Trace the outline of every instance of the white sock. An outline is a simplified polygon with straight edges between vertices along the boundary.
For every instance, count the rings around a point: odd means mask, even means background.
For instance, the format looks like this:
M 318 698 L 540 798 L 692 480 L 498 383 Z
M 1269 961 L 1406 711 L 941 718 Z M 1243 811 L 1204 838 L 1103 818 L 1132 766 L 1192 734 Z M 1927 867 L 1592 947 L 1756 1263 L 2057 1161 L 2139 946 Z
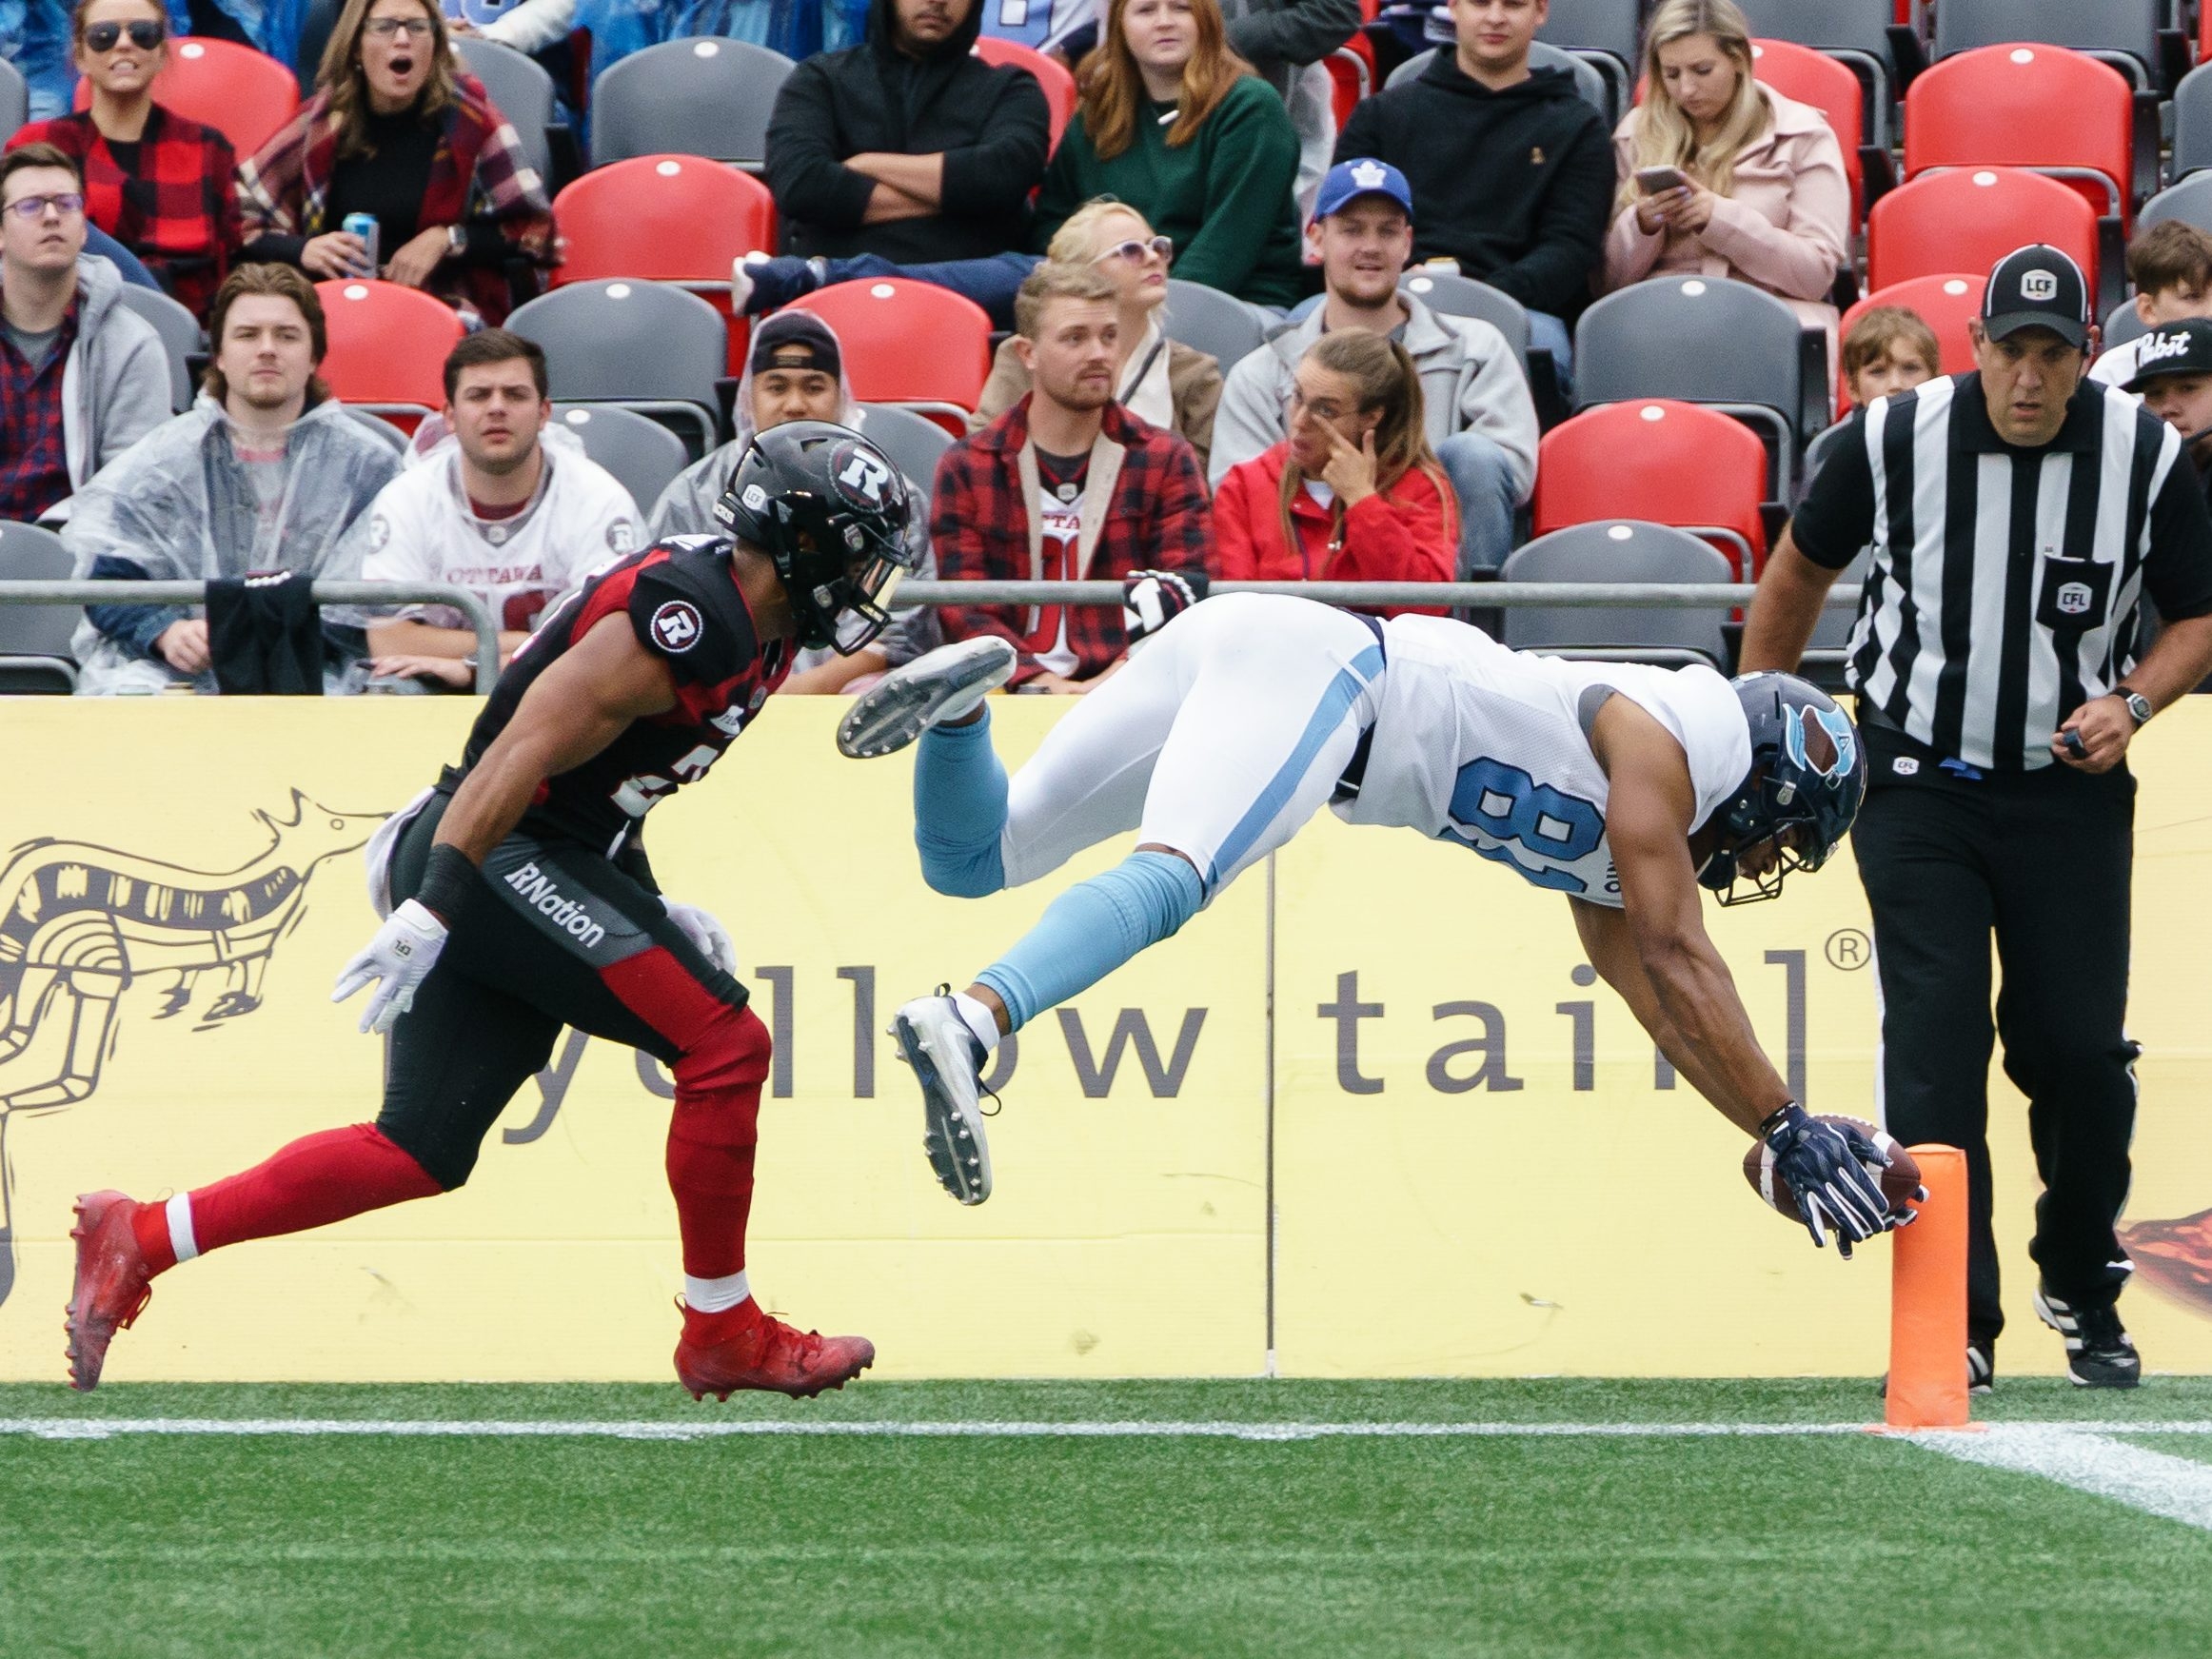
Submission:
M 684 1274 L 684 1302 L 691 1310 L 710 1313 L 731 1310 L 750 1299 L 751 1294 L 746 1272 L 741 1270 L 737 1274 L 721 1277 L 699 1278 Z
M 962 1019 L 987 1055 L 994 1052 L 1001 1037 L 995 1015 L 976 997 L 963 992 L 953 994 L 952 999 Z
M 200 1253 L 194 1233 L 188 1194 L 180 1192 L 171 1196 L 166 1203 L 167 1219 L 174 1256 L 179 1263 L 196 1258 Z

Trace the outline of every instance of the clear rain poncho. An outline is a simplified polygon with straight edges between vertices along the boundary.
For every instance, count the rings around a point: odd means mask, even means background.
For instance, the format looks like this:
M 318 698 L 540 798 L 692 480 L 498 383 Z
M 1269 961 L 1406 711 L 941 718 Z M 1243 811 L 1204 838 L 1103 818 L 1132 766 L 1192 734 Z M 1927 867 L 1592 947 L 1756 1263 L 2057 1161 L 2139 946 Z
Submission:
M 273 523 L 264 523 L 251 475 L 233 446 L 228 420 L 220 402 L 203 392 L 191 409 L 158 427 L 94 477 L 75 497 L 62 538 L 74 558 L 73 576 L 86 580 L 103 561 L 126 563 L 146 580 L 204 582 L 274 567 L 336 581 L 358 577 L 358 554 L 338 557 L 347 527 L 400 469 L 400 457 L 332 398 L 308 408 L 289 429 Z M 71 645 L 80 665 L 79 694 L 154 692 L 189 684 L 206 693 L 217 690 L 211 670 L 192 679 L 96 626 L 89 617 L 77 630 Z M 325 625 L 358 626 L 358 619 L 326 607 Z M 203 605 L 159 613 L 168 621 L 205 614 Z

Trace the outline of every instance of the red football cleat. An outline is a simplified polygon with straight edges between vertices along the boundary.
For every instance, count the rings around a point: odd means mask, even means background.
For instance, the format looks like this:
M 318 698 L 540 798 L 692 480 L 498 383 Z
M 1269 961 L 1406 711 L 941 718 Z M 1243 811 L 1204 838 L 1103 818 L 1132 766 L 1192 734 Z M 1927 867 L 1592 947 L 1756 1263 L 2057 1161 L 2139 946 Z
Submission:
M 77 1242 L 73 1292 L 67 1310 L 68 1354 L 72 1388 L 90 1392 L 99 1383 L 109 1345 L 118 1330 L 129 1327 L 149 1300 L 151 1274 L 137 1242 L 132 1218 L 143 1206 L 119 1192 L 108 1191 L 79 1195 L 74 1211 L 79 1219 L 70 1235 Z
M 685 1307 L 683 1331 L 673 1358 L 680 1382 L 698 1399 L 710 1392 L 724 1401 L 732 1392 L 758 1390 L 779 1392 L 795 1398 L 811 1398 L 827 1389 L 839 1389 L 874 1362 L 873 1343 L 859 1336 L 823 1337 L 813 1332 L 802 1333 L 762 1313 L 755 1302 L 719 1313 L 703 1313 Z

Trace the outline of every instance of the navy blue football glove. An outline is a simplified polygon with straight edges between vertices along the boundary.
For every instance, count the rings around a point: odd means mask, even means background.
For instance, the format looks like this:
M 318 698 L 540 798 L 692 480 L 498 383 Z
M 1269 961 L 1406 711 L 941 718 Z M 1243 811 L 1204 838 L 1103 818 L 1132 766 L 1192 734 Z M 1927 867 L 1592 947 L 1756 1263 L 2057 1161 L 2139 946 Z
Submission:
M 1170 622 L 1207 596 L 1210 581 L 1205 571 L 1136 570 L 1124 578 L 1123 618 L 1127 641 L 1131 650 L 1155 634 Z
M 1867 1170 L 1886 1167 L 1886 1158 L 1865 1135 L 1853 1128 L 1824 1123 L 1791 1101 L 1764 1123 L 1765 1139 L 1773 1155 L 1775 1172 L 1787 1184 L 1816 1246 L 1826 1246 L 1824 1228 L 1834 1233 L 1839 1254 L 1848 1260 L 1853 1245 L 1911 1219 L 1912 1211 L 1892 1214 L 1876 1177 Z

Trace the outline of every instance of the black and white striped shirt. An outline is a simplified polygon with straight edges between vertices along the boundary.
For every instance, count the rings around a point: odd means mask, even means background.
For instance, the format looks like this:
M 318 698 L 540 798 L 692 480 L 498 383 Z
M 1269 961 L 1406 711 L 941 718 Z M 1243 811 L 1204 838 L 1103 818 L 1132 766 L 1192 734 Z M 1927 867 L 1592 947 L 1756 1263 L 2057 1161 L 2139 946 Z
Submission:
M 2053 763 L 2049 741 L 2079 704 L 2107 693 L 2135 663 L 2140 604 L 2145 595 L 2172 621 L 2212 612 L 2212 514 L 2177 434 L 2123 391 L 2084 382 L 2070 400 L 2059 435 L 2040 448 L 2007 445 L 1990 423 L 1979 374 L 1965 374 L 1876 401 L 1860 414 L 1822 468 L 1791 526 L 1796 546 L 1817 563 L 1839 570 L 1866 548 L 1871 562 L 1849 647 L 1849 681 L 1863 706 L 1938 756 L 1994 770 L 2029 770 Z

